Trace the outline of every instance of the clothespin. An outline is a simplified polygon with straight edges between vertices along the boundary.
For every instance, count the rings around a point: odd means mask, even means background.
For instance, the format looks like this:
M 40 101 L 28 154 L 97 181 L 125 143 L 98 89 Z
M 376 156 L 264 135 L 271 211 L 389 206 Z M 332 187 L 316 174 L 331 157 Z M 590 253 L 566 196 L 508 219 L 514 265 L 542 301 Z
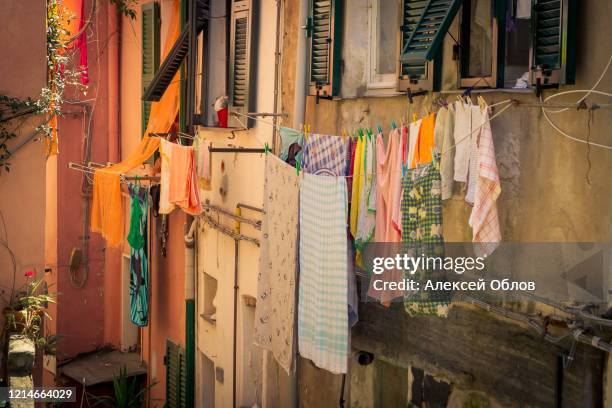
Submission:
M 347 132 L 345 128 L 342 128 L 341 132 L 341 136 L 344 142 L 345 138 L 346 140 Z
M 361 140 L 363 138 L 364 134 L 363 130 L 364 129 L 360 128 L 358 130 L 359 139 Z
M 487 105 L 487 104 L 484 98 L 480 95 L 478 97 L 478 103 L 482 112 L 483 111 L 486 109 Z
M 368 142 L 369 141 L 371 140 L 371 135 L 372 137 L 373 132 L 371 128 L 367 128 L 369 129 L 366 129 L 366 134 Z M 380 125 L 378 125 L 379 132 L 382 133 L 382 129 Z
M 392 129 L 396 129 L 397 127 L 396 122 L 393 120 L 391 124 Z
M 265 142 L 264 147 L 264 151 L 266 155 L 267 155 L 269 151 L 270 151 L 269 146 L 267 142 Z
M 416 112 L 413 112 L 413 123 L 416 123 L 417 121 L 417 117 Z
M 296 162 L 295 166 L 297 175 L 299 176 L 300 171 L 301 167 L 300 162 L 299 160 L 296 160 Z

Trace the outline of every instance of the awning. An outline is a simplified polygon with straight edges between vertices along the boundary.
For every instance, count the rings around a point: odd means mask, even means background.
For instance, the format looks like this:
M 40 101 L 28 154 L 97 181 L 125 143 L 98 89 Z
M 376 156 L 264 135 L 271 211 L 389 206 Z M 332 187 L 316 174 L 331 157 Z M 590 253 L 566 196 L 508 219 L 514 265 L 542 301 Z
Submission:
M 131 352 L 109 351 L 111 352 L 101 352 L 81 357 L 76 358 L 58 368 L 59 373 L 76 381 L 86 386 L 90 386 L 102 383 L 112 382 L 114 376 L 119 375 L 121 367 L 125 367 L 128 377 L 132 377 L 148 373 L 145 363 L 141 362 L 139 354 Z

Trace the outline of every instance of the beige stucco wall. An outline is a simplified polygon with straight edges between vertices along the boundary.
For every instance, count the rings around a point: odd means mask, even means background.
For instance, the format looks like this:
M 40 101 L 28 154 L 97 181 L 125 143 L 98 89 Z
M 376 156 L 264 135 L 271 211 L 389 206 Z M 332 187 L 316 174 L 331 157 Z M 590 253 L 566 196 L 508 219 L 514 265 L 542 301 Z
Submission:
M 232 367 L 234 268 L 234 240 L 200 223 L 198 243 L 197 277 L 198 281 L 197 338 L 198 351 L 214 362 L 216 368 L 223 370 L 223 382 L 215 381 L 215 402 L 217 407 L 229 407 L 232 403 Z M 263 372 L 263 352 L 251 345 L 253 309 L 245 306 L 245 296 L 256 298 L 259 249 L 251 243 L 242 240 L 239 244 L 238 266 L 237 375 L 237 406 L 250 406 L 266 397 L 261 385 L 268 380 L 268 375 Z M 260 208 L 263 203 L 263 180 L 264 154 L 212 153 L 212 190 L 203 192 L 203 198 L 212 204 L 233 212 L 238 202 Z M 274 108 L 274 81 L 276 21 L 276 1 L 266 0 L 259 2 L 259 9 L 255 12 L 258 34 L 254 45 L 257 61 L 253 78 L 256 98 L 253 110 L 257 112 L 272 112 Z M 213 142 L 216 147 L 226 146 L 263 148 L 264 143 L 272 144 L 273 131 L 270 125 L 256 121 L 252 129 L 232 133 L 228 130 L 200 129 L 199 135 Z M 204 272 L 218 281 L 216 301 L 217 320 L 215 326 L 201 317 L 205 301 L 204 288 Z M 241 232 L 250 237 L 260 238 L 260 232 L 249 226 L 243 224 Z M 234 229 L 234 222 L 228 218 L 211 213 L 221 224 Z M 198 379 L 196 389 L 203 390 L 203 375 L 198 364 L 196 368 Z M 261 214 L 244 209 L 241 215 L 254 219 L 261 219 Z M 264 118 L 270 123 L 272 118 Z
M 28 270 L 34 270 L 38 277 L 42 277 L 44 272 L 45 156 L 43 143 L 30 141 L 21 148 L 10 158 L 11 168 L 10 173 L 0 172 L 0 219 L 0 240 L 7 241 L 16 258 L 16 288 L 21 289 L 25 279 L 23 273 Z M 45 84 L 46 72 L 46 37 L 45 30 L 46 2 L 42 0 L 27 1 L 5 1 L 0 8 L 0 19 L 3 23 L 0 29 L 0 54 L 5 60 L 0 66 L 0 93 L 12 97 L 37 99 Z M 8 299 L 13 285 L 12 265 L 7 250 L 0 246 L 0 290 L 3 294 L 2 299 Z M 18 137 L 9 143 L 12 147 L 29 137 L 40 122 L 41 117 L 31 117 L 22 122 L 23 117 L 14 121 L 9 125 L 17 128 Z

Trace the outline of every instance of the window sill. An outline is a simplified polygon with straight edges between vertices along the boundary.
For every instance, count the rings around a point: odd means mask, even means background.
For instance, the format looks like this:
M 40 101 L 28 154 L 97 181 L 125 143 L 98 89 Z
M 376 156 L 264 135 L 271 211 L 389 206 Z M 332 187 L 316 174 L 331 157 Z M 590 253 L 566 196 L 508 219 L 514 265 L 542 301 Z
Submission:
M 205 314 L 201 314 L 200 317 L 205 321 L 209 323 L 210 325 L 215 326 L 216 326 L 216 320 L 211 318 L 211 315 Z
M 515 88 L 475 88 L 469 92 L 473 94 L 480 93 L 502 93 L 523 94 L 530 94 L 535 93 L 535 88 L 513 89 Z M 465 92 L 465 89 L 458 89 L 456 90 L 446 90 L 440 91 L 440 94 L 461 94 Z

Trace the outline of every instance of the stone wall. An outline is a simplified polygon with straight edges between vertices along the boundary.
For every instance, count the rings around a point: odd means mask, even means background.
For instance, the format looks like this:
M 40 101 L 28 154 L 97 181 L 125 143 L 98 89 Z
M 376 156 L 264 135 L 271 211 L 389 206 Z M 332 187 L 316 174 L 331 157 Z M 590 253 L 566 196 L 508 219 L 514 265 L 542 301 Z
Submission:
M 562 350 L 541 338 L 532 330 L 489 313 L 460 305 L 453 309 L 448 319 L 410 318 L 397 306 L 387 309 L 375 303 L 361 304 L 360 322 L 352 333 L 352 350 L 366 350 L 375 354 L 375 363 L 366 367 L 356 366 L 353 358 L 345 392 L 352 406 L 385 406 L 377 390 L 391 378 L 406 378 L 406 388 L 388 387 L 412 398 L 415 394 L 439 394 L 446 384 L 450 385 L 447 406 L 493 407 L 500 406 L 554 406 L 557 358 Z M 546 122 L 539 108 L 525 105 L 540 102 L 533 93 L 513 93 L 494 91 L 483 95 L 490 105 L 513 97 L 524 105 L 511 108 L 491 123 L 503 192 L 498 201 L 503 240 L 510 242 L 609 242 L 612 237 L 612 183 L 608 180 L 612 170 L 611 152 L 565 139 Z M 360 85 L 363 80 L 362 65 L 351 59 L 363 53 L 363 35 L 345 35 L 341 98 L 316 102 L 312 96 L 307 99 L 306 121 L 316 133 L 340 134 L 341 130 L 382 125 L 386 132 L 394 119 L 398 123 L 409 114 L 406 96 L 364 97 Z M 544 91 L 544 97 L 560 91 L 588 89 L 597 81 L 609 58 L 608 50 L 592 46 L 611 36 L 612 3 L 595 0 L 579 1 L 577 85 Z M 564 372 L 563 406 L 602 406 L 602 384 L 605 356 L 594 348 L 579 345 L 570 368 Z M 300 406 L 338 406 L 342 379 L 315 367 L 308 361 L 300 360 L 298 375 Z M 569 110 L 552 118 L 563 131 L 581 139 L 610 145 L 611 110 L 587 111 Z M 466 205 L 462 192 L 457 190 L 455 196 L 444 204 L 444 236 L 448 242 L 469 242 L 472 234 L 467 222 L 471 208 Z M 457 64 L 452 59 L 452 40 L 447 36 L 444 47 L 443 92 L 457 91 Z M 298 31 L 297 13 L 298 1 L 285 3 L 284 28 Z M 295 70 L 294 51 L 285 42 L 282 78 L 293 78 Z M 348 0 L 345 6 L 351 22 L 361 21 L 360 13 L 367 13 L 367 8 Z M 283 87 L 282 112 L 292 114 L 293 87 Z M 432 96 L 416 97 L 412 109 L 420 115 L 426 111 Z M 612 90 L 612 71 L 598 85 L 601 90 Z M 560 103 L 575 102 L 581 95 L 569 94 L 554 100 Z M 455 94 L 442 93 L 451 101 Z M 457 34 L 456 21 L 450 29 Z

